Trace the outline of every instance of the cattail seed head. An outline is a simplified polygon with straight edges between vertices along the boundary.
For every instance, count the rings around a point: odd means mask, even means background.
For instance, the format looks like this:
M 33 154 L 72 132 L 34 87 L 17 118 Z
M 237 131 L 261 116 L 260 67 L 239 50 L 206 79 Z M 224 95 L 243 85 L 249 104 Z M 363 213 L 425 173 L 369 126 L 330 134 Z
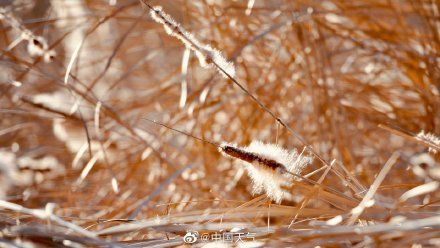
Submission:
M 290 152 L 274 144 L 266 144 L 259 141 L 253 141 L 248 147 L 239 147 L 234 144 L 225 143 L 221 144 L 219 150 L 223 155 L 237 159 L 245 165 L 253 184 L 253 194 L 265 192 L 269 198 L 278 203 L 285 198 L 286 193 L 282 188 L 291 184 L 291 180 L 299 180 L 291 174 L 300 174 L 305 167 L 312 162 L 312 158 L 307 156 L 300 156 L 295 149 Z

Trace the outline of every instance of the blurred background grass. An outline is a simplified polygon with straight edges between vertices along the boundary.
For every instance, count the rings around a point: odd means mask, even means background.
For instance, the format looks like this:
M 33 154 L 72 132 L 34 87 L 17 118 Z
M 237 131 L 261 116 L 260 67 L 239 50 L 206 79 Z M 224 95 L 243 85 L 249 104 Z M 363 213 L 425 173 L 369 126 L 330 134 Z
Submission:
M 257 227 L 285 228 L 298 213 L 299 229 L 320 229 L 310 221 L 325 220 L 348 211 L 359 203 L 322 200 L 318 194 L 295 187 L 291 189 L 295 197 L 274 208 L 264 196 L 252 195 L 250 182 L 243 167 L 223 157 L 212 146 L 142 119 L 149 118 L 210 141 L 223 141 L 246 145 L 255 140 L 278 144 L 285 148 L 302 150 L 304 145 L 232 83 L 212 69 L 202 69 L 192 51 L 185 57 L 185 48 L 179 41 L 165 33 L 162 26 L 154 22 L 138 1 L 67 1 L 55 0 L 33 1 L 10 0 L 0 2 L 5 15 L 0 21 L 0 70 L 0 198 L 30 208 L 44 208 L 48 202 L 56 203 L 54 214 L 94 232 L 122 223 L 112 221 L 99 224 L 100 220 L 126 219 L 142 204 L 137 220 L 170 216 L 173 224 L 197 223 L 201 213 L 221 213 L 228 217 L 227 208 L 244 215 L 227 219 Z M 399 151 L 400 157 L 377 192 L 386 202 L 394 203 L 405 191 L 436 179 L 419 171 L 439 167 L 439 157 L 411 137 L 423 130 L 436 134 L 440 134 L 440 3 L 434 0 L 382 1 L 377 0 L 349 1 L 274 0 L 268 1 L 178 0 L 174 1 L 147 1 L 152 5 L 159 5 L 198 39 L 218 49 L 235 64 L 237 80 L 281 118 L 327 161 L 336 159 L 341 166 L 329 172 L 321 183 L 360 201 L 391 154 Z M 360 218 L 367 223 L 386 223 L 395 215 L 416 219 L 438 215 L 439 192 L 410 199 L 405 208 L 377 209 Z M 322 245 L 331 242 L 348 245 L 363 245 L 364 235 L 323 238 L 312 240 L 270 230 L 269 234 L 258 239 L 263 244 L 276 246 L 285 243 L 301 245 Z M 166 228 L 140 230 L 113 237 L 113 241 L 171 240 L 182 235 L 187 228 L 176 232 L 168 223 Z M 411 230 L 413 240 L 400 236 L 394 239 L 373 237 L 373 243 L 385 245 L 424 243 L 438 236 L 438 229 L 429 230 Z M 25 30 L 43 38 L 56 54 L 50 61 L 42 56 L 32 56 L 33 38 L 19 42 Z M 1 212 L 0 227 L 34 226 L 38 221 L 25 214 L 20 216 L 6 210 Z M 35 233 L 28 238 L 35 244 L 59 244 L 59 240 Z M 13 241 L 22 234 L 10 230 L 0 239 Z M 324 166 L 316 159 L 306 173 Z M 350 187 L 338 174 L 355 181 L 356 187 Z M 270 205 L 274 212 L 271 218 L 266 217 Z M 379 128 L 380 123 L 398 132 Z M 212 216 L 204 221 L 222 222 Z M 322 172 L 310 177 L 317 181 Z M 303 211 L 295 212 L 304 202 Z M 70 75 L 65 75 L 71 61 Z M 163 241 L 164 246 L 177 244 Z M 303 201 L 309 192 L 310 201 Z

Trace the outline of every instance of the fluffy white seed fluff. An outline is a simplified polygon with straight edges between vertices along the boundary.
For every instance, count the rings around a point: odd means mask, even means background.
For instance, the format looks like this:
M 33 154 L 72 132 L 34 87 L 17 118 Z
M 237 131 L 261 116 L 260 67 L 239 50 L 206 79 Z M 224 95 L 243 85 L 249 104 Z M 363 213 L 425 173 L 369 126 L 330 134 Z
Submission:
M 227 77 L 226 73 L 233 77 L 235 76 L 235 69 L 234 64 L 226 60 L 219 50 L 217 50 L 208 45 L 202 43 L 194 37 L 191 33 L 187 31 L 169 15 L 163 11 L 161 6 L 156 6 L 151 8 L 150 14 L 153 20 L 163 25 L 167 34 L 171 36 L 175 37 L 179 40 L 189 49 L 195 52 L 201 66 L 206 68 L 209 67 L 215 67 L 223 76 Z
M 19 38 L 8 47 L 8 51 L 9 50 L 16 46 L 19 42 L 23 41 L 27 41 L 27 49 L 30 56 L 35 57 L 42 57 L 46 63 L 51 62 L 56 55 L 56 52 L 50 49 L 48 43 L 43 37 L 35 35 L 34 33 L 21 24 L 23 22 L 14 15 L 12 11 L 4 8 L 0 7 L 0 20 L 2 20 L 9 24 L 12 28 L 16 30 L 21 34 Z
M 246 167 L 248 174 L 252 181 L 253 187 L 253 194 L 259 194 L 265 192 L 268 197 L 278 203 L 280 203 L 285 197 L 287 193 L 282 187 L 291 185 L 292 180 L 299 180 L 290 174 L 285 172 L 284 170 L 299 175 L 306 166 L 312 162 L 312 158 L 308 156 L 298 154 L 297 150 L 294 149 L 289 152 L 289 151 L 274 144 L 266 144 L 260 141 L 253 141 L 248 147 L 238 147 L 234 144 L 222 143 L 220 150 L 222 154 L 239 160 Z M 233 147 L 246 154 L 260 158 L 263 160 L 269 160 L 274 161 L 283 166 L 281 169 L 276 169 L 258 161 L 249 162 L 233 154 L 229 153 L 224 149 L 227 147 Z
M 429 148 L 429 152 L 436 153 L 439 151 L 438 148 L 439 146 L 440 148 L 440 138 L 435 135 L 431 133 L 426 133 L 422 130 L 421 132 L 417 134 L 416 138 L 419 140 L 420 140 L 434 145 L 438 147 L 432 147 Z

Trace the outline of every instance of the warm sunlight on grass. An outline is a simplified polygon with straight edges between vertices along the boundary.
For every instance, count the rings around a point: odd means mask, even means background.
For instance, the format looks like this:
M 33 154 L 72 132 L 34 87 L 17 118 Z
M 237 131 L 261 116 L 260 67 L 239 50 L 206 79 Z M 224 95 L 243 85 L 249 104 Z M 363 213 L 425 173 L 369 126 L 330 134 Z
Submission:
M 270 0 L 96 0 L 7 0 L 0 3 L 0 247 L 262 247 L 439 247 L 440 242 L 440 3 L 433 0 L 324 0 Z

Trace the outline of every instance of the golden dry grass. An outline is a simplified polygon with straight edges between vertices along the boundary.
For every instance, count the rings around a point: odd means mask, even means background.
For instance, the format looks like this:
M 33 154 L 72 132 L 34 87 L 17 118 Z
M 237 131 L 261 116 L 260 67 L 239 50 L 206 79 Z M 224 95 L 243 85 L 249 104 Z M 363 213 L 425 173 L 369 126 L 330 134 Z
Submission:
M 225 246 L 314 247 L 435 247 L 440 245 L 440 162 L 438 137 L 440 130 L 440 2 L 433 0 L 370 0 L 354 1 L 334 0 L 320 1 L 306 0 L 240 1 L 214 0 L 139 1 L 135 0 L 67 1 L 55 0 L 33 1 L 9 0 L 0 3 L 0 247 L 91 246 L 106 247 L 187 246 L 182 238 L 189 231 L 210 235 L 234 232 L 234 244 L 198 240 L 193 246 L 221 247 Z M 312 156 L 315 161 L 301 173 L 309 179 L 297 181 L 286 189 L 293 196 L 277 205 L 264 194 L 252 194 L 252 184 L 242 163 L 223 156 L 217 150 L 216 143 L 229 142 L 244 146 L 256 140 L 271 143 Z M 202 68 L 194 53 L 150 17 L 148 5 L 160 6 L 198 40 L 218 50 L 235 65 L 236 75 L 222 76 L 215 68 Z M 430 141 L 417 136 L 422 130 L 435 135 Z M 251 234 L 243 239 L 248 243 L 236 242 L 238 233 Z

